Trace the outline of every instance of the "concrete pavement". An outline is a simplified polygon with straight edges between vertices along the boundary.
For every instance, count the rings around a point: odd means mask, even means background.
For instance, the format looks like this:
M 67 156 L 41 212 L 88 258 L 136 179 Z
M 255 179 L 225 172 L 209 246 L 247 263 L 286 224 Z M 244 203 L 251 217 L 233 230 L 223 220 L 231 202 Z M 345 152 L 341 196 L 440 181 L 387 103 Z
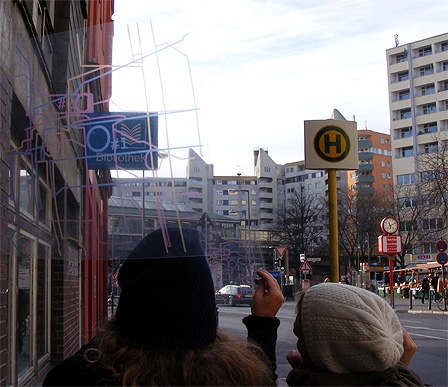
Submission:
M 433 301 L 431 304 L 431 309 L 429 309 L 428 299 L 423 304 L 420 299 L 412 299 L 412 309 L 408 298 L 405 299 L 401 298 L 394 298 L 394 310 L 398 313 L 410 313 L 437 314 L 448 315 L 448 311 L 441 311 L 438 307 Z M 294 308 L 296 304 L 296 301 L 291 301 L 289 300 L 284 302 L 283 307 L 290 307 Z M 390 298 L 386 296 L 385 301 L 390 305 Z

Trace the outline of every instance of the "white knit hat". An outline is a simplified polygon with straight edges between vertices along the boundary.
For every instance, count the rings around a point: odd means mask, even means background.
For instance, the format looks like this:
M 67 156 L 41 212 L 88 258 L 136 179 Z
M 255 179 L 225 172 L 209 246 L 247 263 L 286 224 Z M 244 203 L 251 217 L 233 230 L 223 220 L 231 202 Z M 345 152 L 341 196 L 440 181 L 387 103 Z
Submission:
M 335 283 L 323 283 L 312 287 L 305 293 L 302 303 L 301 312 L 301 324 L 304 337 L 304 343 L 314 366 L 328 370 L 334 373 L 343 374 L 358 372 L 376 372 L 385 370 L 396 365 L 403 354 L 403 335 L 401 326 L 395 312 L 382 298 L 371 292 L 354 286 Z

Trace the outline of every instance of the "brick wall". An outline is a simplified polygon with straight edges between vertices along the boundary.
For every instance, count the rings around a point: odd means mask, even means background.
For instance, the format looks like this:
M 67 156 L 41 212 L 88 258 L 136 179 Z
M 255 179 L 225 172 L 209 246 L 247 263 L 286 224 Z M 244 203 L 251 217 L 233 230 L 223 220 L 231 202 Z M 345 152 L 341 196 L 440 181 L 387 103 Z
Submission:
M 80 346 L 80 318 L 79 263 L 78 252 L 77 248 L 73 247 L 69 241 L 63 243 L 62 258 L 53 259 L 52 270 L 52 360 L 55 362 L 62 360 L 76 352 Z
M 8 348 L 7 323 L 8 309 L 7 311 L 8 299 L 8 264 L 9 260 L 8 221 L 8 201 L 3 199 L 0 203 L 0 386 L 6 386 Z M 1 69 L 0 70 L 0 199 L 6 198 L 9 194 L 9 176 L 8 153 L 10 141 L 9 136 L 11 120 L 12 88 Z

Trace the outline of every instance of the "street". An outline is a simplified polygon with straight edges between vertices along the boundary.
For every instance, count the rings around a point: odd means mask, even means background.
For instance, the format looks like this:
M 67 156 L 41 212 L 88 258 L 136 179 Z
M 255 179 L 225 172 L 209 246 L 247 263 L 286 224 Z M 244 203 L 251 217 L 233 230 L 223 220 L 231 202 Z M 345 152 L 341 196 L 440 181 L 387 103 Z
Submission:
M 408 314 L 406 309 L 397 309 L 397 314 L 403 326 L 407 330 L 419 348 L 411 361 L 410 368 L 417 373 L 425 384 L 430 384 L 434 386 L 448 386 L 448 368 L 447 364 L 448 354 L 448 316 L 439 314 Z M 292 331 L 295 315 L 295 302 L 285 302 L 277 315 L 281 322 L 278 332 L 277 351 L 277 373 L 279 377 L 278 386 L 286 386 L 285 378 L 291 368 L 285 357 L 289 351 L 296 348 L 296 339 Z M 219 306 L 219 326 L 222 331 L 246 339 L 246 329 L 241 319 L 250 313 L 250 308 L 245 306 L 237 307 Z

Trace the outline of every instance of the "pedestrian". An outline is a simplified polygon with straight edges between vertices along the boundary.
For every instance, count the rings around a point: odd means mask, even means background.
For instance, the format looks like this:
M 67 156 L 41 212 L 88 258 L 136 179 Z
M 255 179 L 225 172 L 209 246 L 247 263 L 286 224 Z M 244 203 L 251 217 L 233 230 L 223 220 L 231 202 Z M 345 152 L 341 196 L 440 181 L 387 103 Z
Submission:
M 277 282 L 268 272 L 259 269 L 258 287 L 253 296 L 252 314 L 244 319 L 250 341 L 241 341 L 230 337 L 217 329 L 217 313 L 214 287 L 210 270 L 200 244 L 199 233 L 193 229 L 168 228 L 164 233 L 160 228 L 144 237 L 131 253 L 121 267 L 118 274 L 118 283 L 122 290 L 116 313 L 97 336 L 77 353 L 52 369 L 47 375 L 43 386 L 141 385 L 202 385 L 206 386 L 231 385 L 275 385 L 275 344 L 279 321 L 275 316 L 284 299 Z
M 296 309 L 297 314 L 294 325 L 294 334 L 298 337 L 297 350 L 289 352 L 287 359 L 293 368 L 287 376 L 288 386 L 371 386 L 378 385 L 391 386 L 406 385 L 423 386 L 422 381 L 408 366 L 417 348 L 407 332 L 402 328 L 394 310 L 379 296 L 365 289 L 341 284 L 332 283 L 328 284 L 319 284 L 300 294 Z
M 439 284 L 439 278 L 436 271 L 434 274 L 431 279 L 430 282 L 431 288 L 434 292 L 434 299 L 436 302 L 439 298 L 438 290 Z
M 422 303 L 424 303 L 425 297 L 429 299 L 430 281 L 427 275 L 424 275 L 424 279 L 423 279 L 421 284 L 422 298 Z

